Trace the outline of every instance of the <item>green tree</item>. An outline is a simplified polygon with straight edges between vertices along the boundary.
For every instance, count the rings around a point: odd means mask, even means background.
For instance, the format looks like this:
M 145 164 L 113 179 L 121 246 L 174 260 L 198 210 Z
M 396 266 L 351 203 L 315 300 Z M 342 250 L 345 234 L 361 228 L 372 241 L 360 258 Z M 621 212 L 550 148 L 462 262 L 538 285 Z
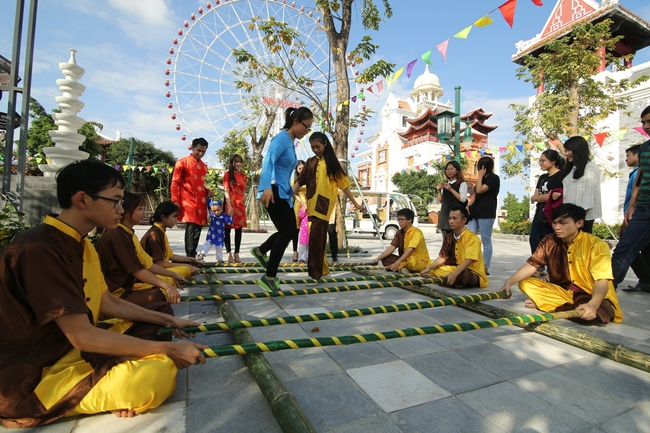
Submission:
M 508 192 L 503 204 L 502 209 L 507 211 L 506 221 L 512 223 L 519 223 L 528 220 L 530 209 L 530 203 L 529 196 L 525 195 L 520 202 L 516 196 L 512 193 Z
M 624 36 L 612 36 L 611 31 L 612 20 L 607 19 L 597 23 L 585 23 L 575 28 L 569 35 L 546 43 L 541 54 L 535 56 L 531 55 L 524 57 L 523 64 L 517 71 L 518 79 L 530 83 L 536 88 L 544 85 L 544 92 L 538 95 L 531 106 L 510 104 L 515 113 L 515 122 L 514 129 L 522 144 L 544 142 L 577 135 L 589 135 L 593 133 L 598 122 L 605 119 L 616 110 L 626 110 L 629 97 L 620 95 L 645 81 L 648 77 L 642 77 L 635 80 L 623 79 L 619 81 L 595 79 L 594 72 L 598 70 L 604 53 L 606 65 L 620 71 L 626 69 L 624 61 L 632 58 L 633 54 L 621 55 L 615 53 L 616 44 L 622 40 Z M 529 167 L 529 160 L 522 163 L 517 155 L 502 162 L 502 170 L 507 178 L 521 173 Z
M 43 147 L 51 147 L 55 145 L 48 132 L 57 128 L 52 115 L 47 113 L 42 105 L 35 98 L 30 98 L 30 117 L 31 119 L 28 133 L 27 144 L 28 155 L 33 157 L 39 155 L 46 157 L 42 151 Z M 103 149 L 97 142 L 99 138 L 97 131 L 101 131 L 104 127 L 100 123 L 94 122 L 87 122 L 82 125 L 78 132 L 86 138 L 80 147 L 81 150 L 89 153 L 89 158 L 94 158 L 101 155 Z M 60 113 L 60 109 L 53 109 L 52 113 Z
M 415 204 L 419 215 L 426 215 L 427 212 L 426 207 L 427 204 L 434 201 L 437 194 L 436 185 L 442 181 L 439 172 L 433 175 L 429 174 L 425 169 L 420 171 L 413 171 L 404 174 L 398 173 L 394 174 L 391 180 L 397 187 L 400 193 L 413 196 L 418 196 L 423 199 L 421 204 Z
M 164 151 L 157 148 L 153 143 L 135 139 L 134 144 L 132 176 L 132 190 L 139 193 L 153 194 L 161 201 L 169 199 L 169 183 L 171 175 L 167 167 L 174 166 L 176 159 L 170 151 Z M 127 161 L 130 148 L 130 138 L 123 138 L 111 144 L 106 153 L 106 163 L 115 166 L 123 166 Z M 144 167 L 141 171 L 136 167 Z M 151 170 L 147 169 L 149 166 Z

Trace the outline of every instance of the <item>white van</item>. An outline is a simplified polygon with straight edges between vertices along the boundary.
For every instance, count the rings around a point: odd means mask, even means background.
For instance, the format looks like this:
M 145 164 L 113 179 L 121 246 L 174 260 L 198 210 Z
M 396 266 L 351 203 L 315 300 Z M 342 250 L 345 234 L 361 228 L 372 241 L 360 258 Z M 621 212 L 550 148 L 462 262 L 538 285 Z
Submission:
M 413 225 L 418 227 L 418 221 L 416 208 L 408 196 L 400 193 L 391 192 L 363 191 L 359 191 L 351 190 L 357 201 L 363 205 L 362 195 L 367 203 L 370 213 L 362 213 L 354 208 L 346 197 L 345 216 L 346 233 L 382 235 L 384 239 L 392 240 L 400 227 L 397 220 L 397 211 L 404 208 L 411 209 L 415 214 Z M 371 218 L 372 216 L 377 223 L 376 229 Z

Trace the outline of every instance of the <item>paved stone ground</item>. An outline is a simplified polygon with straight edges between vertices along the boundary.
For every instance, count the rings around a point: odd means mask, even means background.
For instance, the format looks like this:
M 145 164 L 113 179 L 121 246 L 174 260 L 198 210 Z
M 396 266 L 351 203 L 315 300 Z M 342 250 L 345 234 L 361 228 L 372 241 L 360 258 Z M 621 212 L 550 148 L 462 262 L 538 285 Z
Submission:
M 408 432 L 650 432 L 650 375 L 554 340 L 513 326 L 493 329 L 406 338 L 346 346 L 292 350 L 264 355 L 319 432 L 349 433 L 354 432 L 398 433 Z M 30 431 L 52 433 L 141 432 L 280 432 L 279 428 L 257 386 L 239 356 L 211 359 L 206 364 L 179 371 L 176 393 L 160 408 L 132 419 L 118 419 L 109 414 L 68 420 Z M 482 316 L 454 306 L 424 310 L 253 329 L 249 330 L 256 341 L 354 334 L 436 324 L 486 320 Z M 361 291 L 233 302 L 242 318 L 274 317 L 416 301 L 428 298 L 402 289 L 390 288 Z M 583 327 L 564 320 L 562 324 L 650 354 L 650 294 L 619 294 L 625 317 L 625 323 Z M 498 291 L 504 280 L 522 264 L 529 253 L 528 244 L 511 238 L 495 236 L 489 291 Z M 213 302 L 198 302 L 175 305 L 176 314 L 206 323 L 221 320 Z M 369 252 L 365 258 L 353 257 L 342 261 L 364 261 L 384 250 L 379 240 L 371 237 L 350 238 L 350 245 L 360 245 Z M 524 296 L 516 290 L 512 299 L 487 302 L 499 307 L 528 314 L 532 311 L 523 307 Z M 209 345 L 232 344 L 230 335 L 221 331 L 196 335 L 195 340 Z M 243 234 L 242 260 L 253 261 L 247 250 L 263 241 L 268 235 Z M 441 236 L 424 226 L 430 252 L 435 256 L 441 245 Z M 169 231 L 172 247 L 178 253 L 183 253 L 183 231 L 176 229 Z M 260 291 L 256 286 L 225 286 L 232 292 Z M 211 294 L 208 286 L 189 287 L 188 294 Z M 140 237 L 147 228 L 143 226 L 136 231 Z M 243 278 L 236 273 L 222 278 Z M 633 283 L 631 272 L 624 284 Z M 355 275 L 338 271 L 335 276 Z M 245 274 L 248 280 L 257 275 Z M 285 259 L 290 260 L 290 247 Z

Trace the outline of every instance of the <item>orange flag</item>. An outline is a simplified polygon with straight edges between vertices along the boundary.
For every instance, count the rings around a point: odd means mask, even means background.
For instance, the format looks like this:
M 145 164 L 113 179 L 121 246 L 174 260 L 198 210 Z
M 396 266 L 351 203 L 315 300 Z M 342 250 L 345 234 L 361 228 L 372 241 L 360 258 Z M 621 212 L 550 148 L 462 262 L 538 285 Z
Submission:
M 499 9 L 502 14 L 504 18 L 511 28 L 513 27 L 516 4 L 517 0 L 508 0 L 500 6 L 499 5 Z
M 601 132 L 603 133 L 598 133 L 594 134 L 594 138 L 595 138 L 599 146 L 601 148 L 607 136 L 607 132 Z

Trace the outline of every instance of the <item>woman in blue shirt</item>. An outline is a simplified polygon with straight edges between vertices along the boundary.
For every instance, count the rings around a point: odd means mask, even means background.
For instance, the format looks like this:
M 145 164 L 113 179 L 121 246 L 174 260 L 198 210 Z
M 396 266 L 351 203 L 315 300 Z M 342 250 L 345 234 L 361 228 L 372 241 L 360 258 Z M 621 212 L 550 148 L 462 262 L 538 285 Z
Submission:
M 252 254 L 266 270 L 266 274 L 259 280 L 259 285 L 268 292 L 280 290 L 279 282 L 276 278 L 278 267 L 286 248 L 295 235 L 296 229 L 296 218 L 293 209 L 293 191 L 291 183 L 291 176 L 297 164 L 294 141 L 303 137 L 310 131 L 313 120 L 313 113 L 306 107 L 294 108 L 290 107 L 285 112 L 285 124 L 280 132 L 271 140 L 268 151 L 263 163 L 257 198 L 262 202 L 277 230 L 261 246 L 250 249 Z M 267 252 L 271 252 L 267 258 Z

